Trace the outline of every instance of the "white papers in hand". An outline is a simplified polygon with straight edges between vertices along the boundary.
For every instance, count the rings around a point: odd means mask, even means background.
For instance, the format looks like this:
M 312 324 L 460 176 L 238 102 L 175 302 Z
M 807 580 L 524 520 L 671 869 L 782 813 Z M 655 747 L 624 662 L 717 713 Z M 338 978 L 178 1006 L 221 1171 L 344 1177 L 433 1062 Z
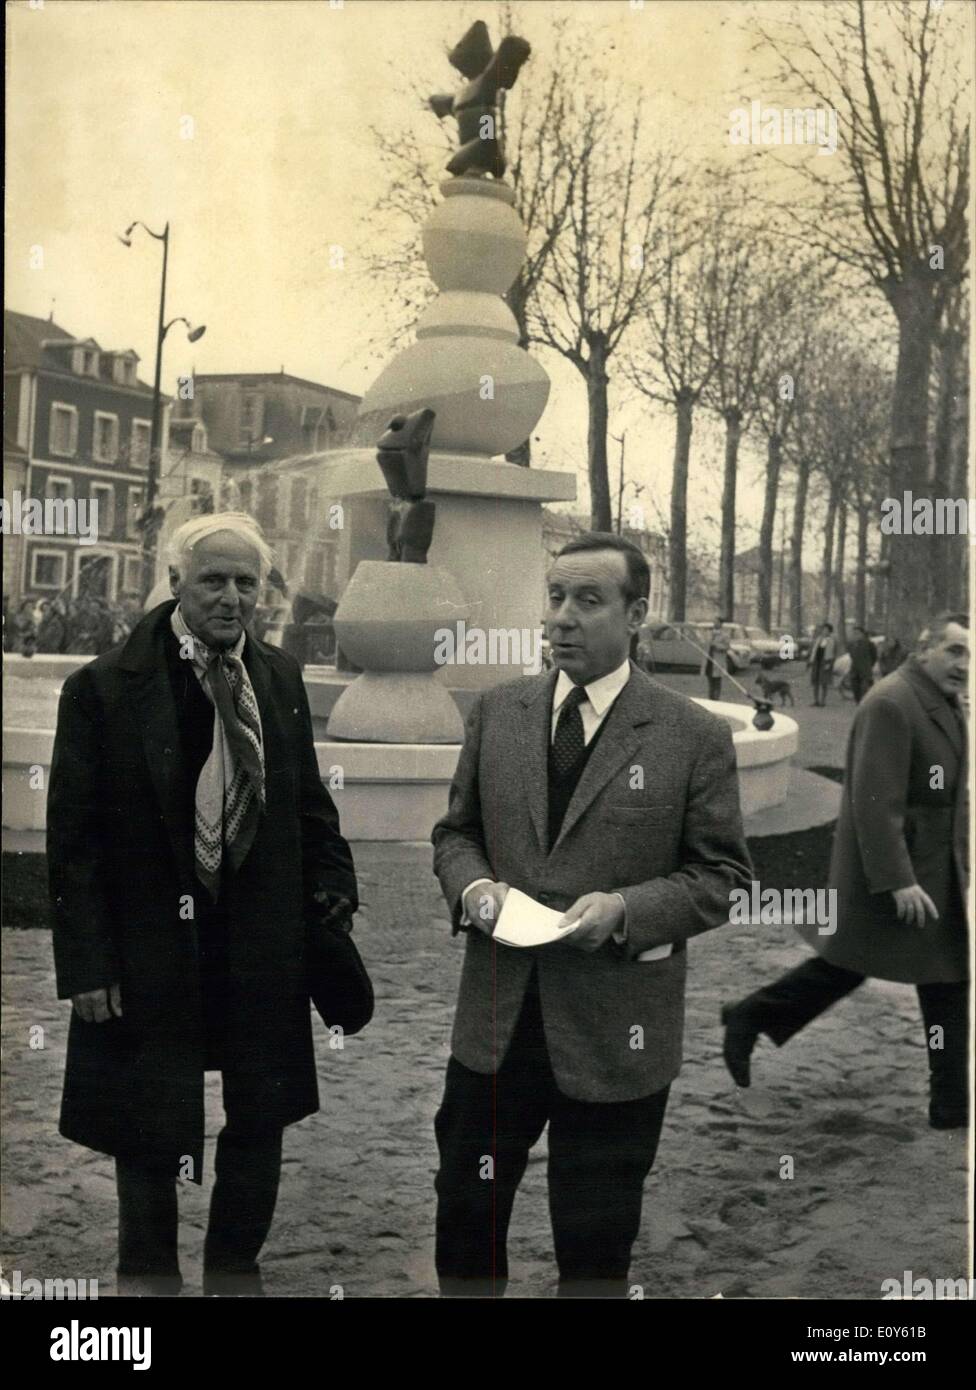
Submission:
M 564 914 L 538 902 L 519 890 L 510 888 L 505 898 L 492 938 L 508 945 L 518 947 L 540 946 L 561 939 L 575 929 L 575 922 L 559 930 L 555 925 Z

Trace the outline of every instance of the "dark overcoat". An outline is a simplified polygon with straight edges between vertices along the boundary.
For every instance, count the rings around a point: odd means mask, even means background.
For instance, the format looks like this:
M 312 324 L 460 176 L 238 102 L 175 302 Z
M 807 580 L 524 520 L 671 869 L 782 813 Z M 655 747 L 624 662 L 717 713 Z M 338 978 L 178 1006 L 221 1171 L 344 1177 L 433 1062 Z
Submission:
M 108 1154 L 138 1154 L 172 1164 L 200 1181 L 204 1132 L 204 1043 L 197 925 L 206 895 L 194 872 L 192 808 L 164 645 L 173 601 L 150 611 L 122 646 L 85 665 L 66 680 L 61 697 L 48 796 L 47 849 L 54 914 L 53 934 L 58 993 L 61 998 L 120 982 L 123 1017 L 95 1025 L 71 1016 L 60 1130 L 67 1138 Z M 315 893 L 343 894 L 357 905 L 355 872 L 333 801 L 319 778 L 308 704 L 298 665 L 292 658 L 247 636 L 243 657 L 261 711 L 266 769 L 266 808 L 244 863 L 225 891 L 231 988 L 227 1004 L 224 1102 L 229 1114 L 260 1124 L 290 1124 L 319 1109 L 304 955 L 304 926 L 310 914 L 323 911 Z
M 803 926 L 799 933 L 830 963 L 878 978 L 909 983 L 959 982 L 968 978 L 969 953 L 965 906 L 968 879 L 967 778 L 966 739 L 961 723 L 940 691 L 911 659 L 872 688 L 859 705 L 849 737 L 841 809 L 834 837 L 829 885 L 837 890 L 837 931 L 822 935 L 816 926 Z M 940 915 L 921 928 L 899 921 L 891 891 L 917 883 L 930 895 Z

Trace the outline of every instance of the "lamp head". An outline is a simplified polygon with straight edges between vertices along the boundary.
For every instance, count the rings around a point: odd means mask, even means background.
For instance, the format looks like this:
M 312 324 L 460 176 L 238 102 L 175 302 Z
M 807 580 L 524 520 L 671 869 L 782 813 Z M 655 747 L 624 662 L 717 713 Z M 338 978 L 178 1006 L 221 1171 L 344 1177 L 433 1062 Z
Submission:
M 196 327 L 188 329 L 188 341 L 192 343 L 198 341 L 206 332 L 206 325 L 200 325 Z

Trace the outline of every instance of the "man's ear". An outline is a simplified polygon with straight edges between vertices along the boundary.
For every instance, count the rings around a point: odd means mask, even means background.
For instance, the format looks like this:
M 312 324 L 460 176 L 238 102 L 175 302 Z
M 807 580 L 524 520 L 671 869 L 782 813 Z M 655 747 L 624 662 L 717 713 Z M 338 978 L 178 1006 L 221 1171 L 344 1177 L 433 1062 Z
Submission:
M 629 607 L 628 616 L 628 623 L 636 630 L 645 622 L 648 610 L 648 600 L 645 598 L 640 598 L 632 601 Z
M 169 566 L 169 580 L 172 596 L 178 599 L 180 596 L 180 589 L 181 583 L 178 570 L 173 566 Z

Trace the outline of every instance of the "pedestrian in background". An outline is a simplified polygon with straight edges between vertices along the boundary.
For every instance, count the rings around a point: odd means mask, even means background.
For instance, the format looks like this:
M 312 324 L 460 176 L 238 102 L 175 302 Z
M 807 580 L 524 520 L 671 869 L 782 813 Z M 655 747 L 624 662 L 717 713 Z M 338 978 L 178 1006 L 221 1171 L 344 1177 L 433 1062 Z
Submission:
M 814 695 L 813 704 L 817 708 L 825 705 L 827 692 L 830 685 L 837 653 L 837 644 L 832 624 L 824 621 L 812 646 L 808 662 Z
M 877 658 L 877 650 L 863 627 L 857 626 L 854 630 L 857 635 L 847 650 L 851 660 L 850 673 L 850 682 L 855 701 L 859 704 L 863 696 L 872 686 L 874 669 Z
M 721 618 L 716 618 L 710 637 L 706 657 L 703 664 L 702 671 L 706 678 L 708 686 L 708 698 L 714 700 L 721 699 L 722 675 L 727 672 L 727 660 L 731 642 L 731 638 L 725 629 Z
M 934 1129 L 963 1128 L 969 1121 L 969 951 L 966 902 L 968 889 L 967 732 L 960 697 L 966 690 L 969 660 L 968 615 L 950 612 L 934 618 L 920 637 L 916 653 L 869 692 L 855 714 L 848 745 L 841 809 L 834 840 L 829 883 L 836 892 L 836 930 L 825 934 L 818 924 L 801 924 L 799 933 L 818 953 L 771 984 L 722 1009 L 725 1061 L 737 1086 L 750 1085 L 750 1055 L 760 1032 L 779 1046 L 870 977 L 916 985 L 924 1025 L 930 1072 L 929 1122 Z

